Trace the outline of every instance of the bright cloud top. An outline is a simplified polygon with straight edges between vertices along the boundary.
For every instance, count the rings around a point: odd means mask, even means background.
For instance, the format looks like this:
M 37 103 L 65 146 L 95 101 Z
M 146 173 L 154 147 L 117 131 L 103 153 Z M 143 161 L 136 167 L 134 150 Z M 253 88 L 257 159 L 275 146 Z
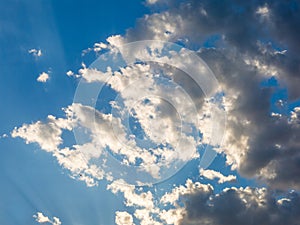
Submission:
M 200 59 L 193 53 L 171 43 L 155 42 L 141 42 L 134 46 L 127 45 L 115 47 L 121 43 L 113 38 L 108 39 L 111 44 L 105 46 L 111 49 L 109 53 L 100 56 L 89 68 L 84 67 L 78 71 L 81 79 L 74 98 L 75 103 L 65 109 L 66 119 L 49 116 L 47 123 L 39 122 L 17 128 L 12 132 L 12 137 L 23 137 L 28 143 L 37 142 L 45 151 L 52 152 L 60 164 L 71 171 L 72 176 L 84 181 L 90 186 L 95 185 L 99 179 L 125 179 L 128 183 L 137 184 L 150 184 L 170 177 L 186 163 L 192 159 L 199 157 L 199 150 L 203 144 L 218 145 L 222 135 L 222 120 L 214 120 L 214 116 L 222 117 L 223 109 L 219 107 L 216 97 L 219 90 L 214 76 Z M 199 89 L 205 93 L 206 102 L 205 107 L 209 107 L 209 111 L 204 116 L 198 98 L 195 102 L 182 87 L 175 82 L 176 78 L 180 83 L 184 75 L 181 71 L 185 72 L 200 85 Z M 116 96 L 113 101 L 109 101 L 105 107 L 111 108 L 109 112 L 103 112 L 104 108 L 97 106 L 93 100 L 107 85 Z M 73 130 L 77 141 L 76 145 L 64 148 L 60 148 L 63 130 Z M 136 58 L 144 63 L 131 63 L 130 60 Z M 42 73 L 40 81 L 45 81 L 49 78 Z M 217 127 L 218 131 L 213 138 L 210 133 Z M 122 68 L 117 64 L 125 59 L 125 63 Z M 205 166 L 209 165 L 213 158 L 208 158 Z M 120 68 L 114 72 L 111 67 Z M 106 99 L 105 95 L 97 98 Z M 147 48 L 153 49 L 147 53 Z M 117 59 L 121 55 L 124 59 Z M 72 77 L 71 71 L 67 73 Z M 114 63 L 110 65 L 112 58 Z M 200 132 L 203 138 L 199 137 Z M 217 126 L 214 121 L 218 122 Z M 200 125 L 199 121 L 203 121 Z
M 41 224 L 47 224 L 56 225 L 60 225 L 62 224 L 59 218 L 55 217 L 55 216 L 51 219 L 47 216 L 45 216 L 42 212 L 38 212 L 34 215 L 32 216 L 37 220 L 35 221 Z
M 41 57 L 42 56 L 42 52 L 41 49 L 31 49 L 27 51 L 29 52 L 27 53 L 31 54 L 36 57 Z
M 45 72 L 43 72 L 38 76 L 37 81 L 39 82 L 46 83 L 50 78 L 49 74 Z

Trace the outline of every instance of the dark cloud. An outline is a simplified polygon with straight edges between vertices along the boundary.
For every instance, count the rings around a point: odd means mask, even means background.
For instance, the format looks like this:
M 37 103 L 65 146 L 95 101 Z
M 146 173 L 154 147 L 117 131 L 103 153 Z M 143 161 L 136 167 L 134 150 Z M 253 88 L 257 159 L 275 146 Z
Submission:
M 247 66 L 240 55 L 235 56 L 222 54 L 217 50 L 202 51 L 201 55 L 211 67 L 215 74 L 223 74 L 220 78 L 232 107 L 228 109 L 227 134 L 225 134 L 225 140 L 224 151 L 227 157 L 237 159 L 233 163 L 237 163 L 238 170 L 244 175 L 252 177 L 256 176 L 263 180 L 267 181 L 272 186 L 278 188 L 300 188 L 300 175 L 299 177 L 300 165 L 299 163 L 300 153 L 299 149 L 300 145 L 300 129 L 299 122 L 290 118 L 292 114 L 297 118 L 297 113 L 293 112 L 288 115 L 282 115 L 278 117 L 270 115 L 271 103 L 270 99 L 274 91 L 274 88 L 265 88 L 261 87 L 260 83 L 263 76 L 259 71 Z M 243 145 L 243 137 L 247 137 L 247 143 Z
M 285 224 L 294 225 L 299 224 L 300 214 L 300 198 L 298 194 L 294 192 L 291 192 L 284 198 L 277 200 L 272 193 L 265 189 L 255 189 L 247 187 L 238 189 L 232 188 L 223 190 L 220 194 L 208 193 L 201 190 L 196 191 L 192 194 L 187 194 L 182 197 L 185 204 L 186 213 L 184 217 L 180 222 L 181 225 L 198 225 L 202 224 L 209 225 L 238 225 L 242 224 L 247 225 L 261 224 L 268 225 L 280 225 Z

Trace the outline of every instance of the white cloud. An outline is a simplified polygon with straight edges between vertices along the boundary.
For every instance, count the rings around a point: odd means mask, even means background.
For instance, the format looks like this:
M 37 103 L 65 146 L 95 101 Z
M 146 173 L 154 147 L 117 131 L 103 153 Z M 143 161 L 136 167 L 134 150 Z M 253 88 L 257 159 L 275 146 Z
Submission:
M 50 219 L 46 216 L 45 216 L 40 212 L 37 213 L 37 214 L 32 217 L 36 218 L 36 221 L 39 223 L 43 223 L 50 222 Z
M 221 173 L 217 171 L 211 170 L 204 170 L 202 167 L 200 170 L 200 176 L 202 176 L 206 178 L 211 180 L 216 179 L 218 180 L 218 183 L 232 182 L 236 181 L 236 176 L 232 175 L 230 175 L 226 176 Z
M 62 224 L 59 218 L 55 217 L 54 217 L 51 219 L 43 214 L 44 213 L 38 212 L 34 215 L 32 216 L 37 220 L 35 221 L 41 224 L 48 223 L 46 224 L 56 225 L 60 225 Z
M 147 0 L 146 2 L 149 4 L 155 4 L 160 0 Z
M 133 219 L 132 215 L 126 212 L 116 211 L 116 215 L 115 222 L 117 225 L 134 225 L 133 220 Z
M 48 81 L 49 79 L 50 78 L 48 73 L 44 72 L 42 72 L 37 79 L 38 82 L 40 82 L 44 83 Z
M 101 43 L 95 44 L 93 49 L 96 53 L 104 49 L 113 49 L 131 41 L 151 39 L 174 41 L 183 40 L 187 46 L 201 46 L 214 35 L 219 34 L 221 39 L 216 41 L 216 48 L 203 48 L 198 52 L 209 65 L 218 78 L 225 93 L 222 101 L 228 116 L 225 137 L 221 146 L 216 146 L 216 150 L 225 155 L 227 163 L 244 176 L 259 178 L 273 188 L 287 189 L 300 187 L 299 168 L 299 144 L 300 136 L 299 117 L 299 108 L 295 108 L 288 112 L 272 113 L 270 100 L 276 88 L 261 87 L 261 82 L 274 76 L 282 89 L 284 83 L 288 89 L 289 98 L 293 100 L 300 97 L 299 81 L 299 56 L 300 23 L 297 8 L 291 6 L 289 2 L 272 2 L 264 6 L 227 0 L 220 4 L 213 1 L 190 1 L 186 2 L 166 1 L 169 8 L 162 11 L 145 16 L 137 21 L 135 28 L 129 29 L 123 37 L 119 35 L 108 37 L 107 44 Z M 184 225 L 195 224 L 219 225 L 252 224 L 296 224 L 299 220 L 299 197 L 297 193 L 290 193 L 284 198 L 278 200 L 266 188 L 228 188 L 216 194 L 212 186 L 189 180 L 185 184 L 175 188 L 161 198 L 160 203 L 172 208 L 165 210 L 160 210 L 156 207 L 153 193 L 139 191 L 133 187 L 114 182 L 107 187 L 114 193 L 124 193 L 126 206 L 137 208 L 132 216 L 121 211 L 116 217 L 119 223 L 131 223 L 134 217 L 140 220 L 140 224 L 180 224 Z M 137 146 L 135 142 L 130 140 L 131 145 L 135 151 L 131 151 L 118 142 L 109 125 L 112 120 L 117 120 L 118 138 L 127 139 L 124 127 L 114 115 L 94 111 L 88 106 L 74 104 L 68 108 L 75 117 L 76 125 L 86 128 L 93 134 L 91 143 L 82 144 L 60 149 L 62 126 L 54 122 L 43 123 L 39 122 L 17 128 L 11 133 L 13 137 L 20 136 L 28 142 L 36 142 L 45 150 L 53 153 L 61 165 L 71 171 L 73 177 L 85 181 L 88 186 L 96 185 L 96 181 L 106 176 L 100 167 L 88 163 L 89 159 L 101 156 L 104 146 L 110 148 L 112 152 L 124 156 L 124 163 L 133 165 L 140 157 L 147 171 L 154 176 L 158 175 L 158 168 L 148 166 L 156 163 L 157 156 L 169 157 L 169 152 L 159 148 L 153 149 L 154 155 Z M 161 123 L 147 119 L 151 116 L 158 114 L 155 105 L 162 102 L 153 100 L 149 104 L 133 106 L 135 95 L 141 94 L 144 89 L 156 87 L 155 77 L 149 74 L 148 78 L 138 77 L 150 71 L 146 64 L 123 68 L 115 74 L 109 66 L 105 72 L 87 69 L 84 65 L 78 74 L 88 82 L 105 82 L 108 76 L 114 75 L 108 83 L 117 92 L 123 91 L 130 83 L 135 82 L 135 88 L 122 95 L 126 108 L 133 107 L 137 118 L 145 132 L 155 142 L 172 142 L 178 137 L 171 121 L 176 117 L 172 113 Z M 188 83 L 187 88 L 191 96 L 197 96 L 198 110 L 205 112 L 199 127 L 201 131 L 209 131 L 210 110 L 208 101 L 202 95 L 197 95 Z M 220 183 L 236 179 L 211 170 L 201 170 L 202 175 L 210 179 L 218 178 Z M 186 134 L 182 147 L 192 151 L 196 141 Z M 207 144 L 209 140 L 204 133 L 202 141 Z M 81 159 L 80 152 L 84 152 L 86 160 Z M 96 125 L 90 118 L 98 118 Z M 265 44 L 260 40 L 272 40 Z M 278 50 L 277 45 L 287 50 Z M 166 135 L 161 137 L 161 128 Z M 157 1 L 148 1 L 149 5 Z M 114 102 L 116 108 L 121 106 Z
M 94 48 L 93 48 L 95 52 L 99 52 L 104 49 L 107 49 L 108 48 L 107 44 L 100 42 L 101 43 L 96 43 L 94 44 Z
M 32 124 L 25 124 L 19 128 L 15 128 L 11 133 L 11 136 L 15 138 L 18 137 L 22 138 L 28 143 L 38 143 L 42 150 L 52 153 L 62 167 L 70 171 L 70 176 L 73 178 L 84 181 L 89 186 L 93 186 L 97 185 L 97 181 L 104 178 L 104 173 L 100 168 L 89 161 L 92 157 L 99 156 L 99 146 L 95 143 L 88 143 L 80 145 L 74 145 L 70 147 L 60 148 L 60 144 L 62 144 L 63 140 L 61 136 L 64 130 L 71 131 L 76 122 L 72 117 L 73 113 L 76 113 L 75 110 L 80 111 L 80 106 L 69 107 L 65 109 L 66 118 L 56 118 L 50 115 L 47 122 L 43 122 L 39 121 Z M 85 115 L 78 114 L 84 117 Z
M 67 71 L 66 75 L 70 77 L 74 75 L 74 72 L 70 70 L 68 71 Z
M 270 12 L 269 13 L 269 9 L 267 5 L 260 7 L 257 8 L 256 13 L 264 17 L 268 17 Z
M 150 191 L 141 193 L 142 194 L 137 194 L 135 191 L 135 186 L 127 184 L 125 181 L 121 180 L 116 180 L 107 186 L 107 189 L 112 191 L 111 192 L 115 194 L 119 192 L 123 193 L 126 201 L 125 202 L 126 206 L 133 206 L 145 208 L 149 210 L 155 209 L 154 208 L 153 197 L 151 192 Z
M 59 145 L 63 142 L 62 137 L 61 139 L 62 129 L 71 130 L 72 121 L 67 119 L 62 119 L 58 118 L 58 119 L 53 116 L 49 115 L 48 118 L 48 122 L 44 123 L 40 121 L 32 124 L 24 124 L 22 127 L 18 128 L 15 127 L 11 134 L 12 137 L 20 137 L 26 140 L 26 143 L 38 143 L 43 150 L 51 152 L 57 150 Z
M 29 52 L 27 53 L 31 54 L 36 57 L 41 57 L 42 55 L 42 51 L 39 49 L 31 49 L 27 51 Z

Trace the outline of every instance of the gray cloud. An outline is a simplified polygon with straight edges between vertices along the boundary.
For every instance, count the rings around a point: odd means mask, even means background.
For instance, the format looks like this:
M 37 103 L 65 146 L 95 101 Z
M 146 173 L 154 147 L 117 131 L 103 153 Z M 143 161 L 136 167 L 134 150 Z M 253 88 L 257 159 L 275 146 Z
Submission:
M 272 193 L 263 188 L 261 189 L 255 189 L 247 187 L 238 189 L 234 188 L 225 189 L 220 194 L 204 193 L 202 190 L 196 191 L 192 194 L 183 196 L 185 204 L 186 213 L 180 223 L 182 225 L 202 224 L 209 225 L 233 225 L 244 224 L 246 225 L 261 224 L 269 225 L 268 224 L 276 225 L 287 224 L 293 225 L 298 224 L 300 217 L 300 206 L 299 208 L 300 199 L 299 195 L 294 192 L 289 193 L 286 197 L 278 200 L 272 195 Z

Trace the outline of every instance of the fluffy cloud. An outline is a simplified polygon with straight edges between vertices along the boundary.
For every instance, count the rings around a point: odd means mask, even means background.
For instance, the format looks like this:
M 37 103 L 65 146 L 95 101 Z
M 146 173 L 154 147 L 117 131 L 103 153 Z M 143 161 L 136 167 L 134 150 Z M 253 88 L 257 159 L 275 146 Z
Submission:
M 62 224 L 59 218 L 55 217 L 54 216 L 52 220 L 48 217 L 43 214 L 44 213 L 38 212 L 34 215 L 33 216 L 36 220 L 38 223 L 43 224 L 45 223 L 53 225 L 60 225 Z
M 36 57 L 41 57 L 42 55 L 42 51 L 39 49 L 31 49 L 27 51 L 29 52 L 27 53 L 31 54 Z
M 74 72 L 70 70 L 66 72 L 66 75 L 70 77 L 74 75 Z
M 37 79 L 38 82 L 40 82 L 44 83 L 48 81 L 50 77 L 48 73 L 44 72 L 42 72 Z
M 117 211 L 116 214 L 115 223 L 118 225 L 134 225 L 133 220 L 133 219 L 132 215 L 126 212 Z
M 115 194 L 119 192 L 123 193 L 124 197 L 126 200 L 125 204 L 127 205 L 125 206 L 135 206 L 142 207 L 146 209 L 150 210 L 154 208 L 153 197 L 151 192 L 150 191 L 146 192 L 142 192 L 141 194 L 136 193 L 135 186 L 127 184 L 125 181 L 121 180 L 117 180 L 115 181 L 109 185 L 107 187 L 108 190 L 112 190 L 110 191 Z
M 216 179 L 218 180 L 218 184 L 219 183 L 231 182 L 236 181 L 236 176 L 232 175 L 230 175 L 226 176 L 221 173 L 217 171 L 211 170 L 204 170 L 202 167 L 200 170 L 200 176 L 202 176 L 206 178 L 211 180 Z
M 100 147 L 96 142 L 91 142 L 80 144 L 76 144 L 72 146 L 62 148 L 60 145 L 62 144 L 63 140 L 61 136 L 64 131 L 71 131 L 76 124 L 82 122 L 88 122 L 84 121 L 87 115 L 83 113 L 85 112 L 89 113 L 89 108 L 86 108 L 80 105 L 74 105 L 64 109 L 67 118 L 56 118 L 53 116 L 49 115 L 47 122 L 38 121 L 32 124 L 23 124 L 23 126 L 14 129 L 10 135 L 15 138 L 19 137 L 23 138 L 27 143 L 36 143 L 40 146 L 42 150 L 52 153 L 62 167 L 70 171 L 70 176 L 73 178 L 84 181 L 89 186 L 94 186 L 98 184 L 97 181 L 104 179 L 104 171 L 93 163 L 90 163 L 89 160 L 94 157 L 98 157 L 101 154 Z M 106 179 L 110 180 L 108 173 Z
M 162 197 L 162 201 L 176 207 L 173 210 L 173 215 L 180 213 L 180 216 L 177 221 L 167 224 L 193 225 L 192 224 L 222 225 L 253 224 L 297 224 L 299 219 L 299 204 L 300 198 L 298 194 L 292 191 L 286 197 L 278 199 L 273 195 L 273 193 L 265 188 L 252 188 L 248 187 L 244 188 L 226 188 L 220 193 L 216 194 L 211 186 L 199 183 L 199 182 L 194 183 L 190 180 L 188 180 L 185 186 L 182 185 L 173 189 L 171 192 Z M 181 206 L 182 201 L 185 205 Z
M 178 42 L 189 47 L 202 46 L 198 52 L 217 77 L 224 93 L 222 97 L 222 106 L 227 113 L 227 127 L 222 144 L 214 148 L 225 156 L 227 164 L 244 176 L 261 180 L 273 188 L 285 189 L 300 188 L 299 165 L 300 155 L 299 151 L 300 143 L 299 107 L 293 107 L 288 104 L 300 96 L 299 85 L 300 62 L 299 51 L 300 30 L 299 5 L 298 1 L 268 1 L 260 3 L 226 0 L 221 2 L 216 0 L 194 1 L 160 1 L 167 5 L 161 10 L 138 20 L 135 27 L 128 30 L 124 36 L 116 35 L 107 38 L 107 43 L 97 43 L 89 51 L 100 52 L 107 49 L 113 52 L 124 44 L 132 41 L 153 39 Z M 153 193 L 149 191 L 141 191 L 119 180 L 111 183 L 107 188 L 114 193 L 123 193 L 126 207 L 135 207 L 134 215 L 124 212 L 116 212 L 116 224 L 133 224 L 133 216 L 143 224 L 208 224 L 221 225 L 232 224 L 297 224 L 299 219 L 299 195 L 294 191 L 279 199 L 269 188 L 227 188 L 216 194 L 212 186 L 189 180 L 182 185 L 165 194 L 159 201 L 164 209 L 157 208 Z M 170 155 L 167 149 L 157 148 L 151 149 L 151 154 L 127 136 L 124 125 L 113 115 L 95 111 L 89 106 L 74 104 L 68 108 L 77 125 L 88 129 L 92 138 L 91 142 L 60 149 L 62 130 L 69 127 L 58 123 L 58 119 L 53 119 L 46 123 L 41 122 L 16 128 L 12 133 L 13 137 L 21 137 L 30 143 L 35 141 L 45 150 L 52 153 L 63 167 L 71 171 L 72 176 L 85 181 L 90 187 L 105 176 L 105 172 L 95 165 L 88 163 L 91 158 L 101 156 L 104 148 L 109 148 L 113 153 L 122 155 L 124 164 L 133 165 L 140 161 L 151 175 L 158 176 L 159 169 L 149 165 L 158 165 L 157 159 L 162 156 L 166 158 Z M 176 113 L 172 112 L 171 107 L 159 107 L 168 113 L 162 124 L 148 119 L 161 112 L 155 107 L 163 102 L 156 99 L 149 99 L 142 104 L 134 105 L 134 97 L 153 87 L 158 88 L 160 94 L 167 89 L 159 90 L 153 72 L 147 64 L 137 64 L 121 68 L 116 73 L 108 66 L 104 72 L 83 67 L 75 77 L 81 77 L 88 83 L 105 82 L 124 99 L 123 106 L 115 101 L 110 103 L 113 110 L 123 107 L 129 110 L 133 108 L 132 114 L 152 141 L 157 144 L 171 142 L 177 139 L 176 129 L 168 122 L 176 120 Z M 209 102 L 202 93 L 197 92 L 193 82 L 178 71 L 172 71 L 172 76 L 195 100 L 198 112 L 204 112 L 199 128 L 202 132 L 209 130 L 210 117 Z M 201 170 L 200 174 L 209 179 L 218 178 L 220 183 L 236 179 L 211 170 Z M 116 138 L 109 124 L 115 119 L 118 137 L 124 142 L 131 145 L 135 151 L 128 150 Z M 183 148 L 191 150 L 198 142 L 186 133 Z M 280 105 L 273 102 L 281 89 L 286 89 L 289 96 L 279 98 Z M 133 83 L 135 87 L 127 92 L 122 92 Z M 277 84 L 262 85 L 273 79 Z M 147 1 L 149 7 L 158 1 Z M 204 133 L 202 142 L 209 143 Z M 40 219 L 49 220 L 46 216 Z M 84 159 L 80 156 L 84 151 Z M 60 120 L 69 123 L 67 119 Z M 183 109 L 188 105 L 182 104 Z M 163 129 L 165 136 L 161 135 Z M 215 47 L 205 47 L 211 45 Z
M 218 79 L 225 93 L 223 104 L 226 109 L 228 117 L 227 129 L 223 144 L 218 150 L 226 155 L 227 163 L 240 172 L 245 176 L 258 178 L 277 188 L 287 189 L 300 187 L 300 182 L 298 174 L 299 168 L 299 125 L 293 119 L 296 109 L 286 110 L 290 101 L 300 97 L 299 87 L 300 79 L 298 75 L 300 71 L 299 48 L 299 3 L 275 2 L 268 1 L 261 4 L 228 0 L 221 3 L 217 1 L 190 1 L 186 2 L 164 1 L 167 6 L 165 10 L 145 16 L 137 21 L 136 26 L 128 31 L 123 38 L 117 37 L 125 43 L 138 40 L 153 39 L 171 41 L 177 41 L 187 46 L 202 45 L 208 41 L 214 40 L 214 48 L 201 48 L 198 53 L 210 67 Z M 282 99 L 285 105 L 276 109 L 281 113 L 281 118 L 272 116 L 273 103 L 272 99 L 278 89 L 287 88 L 288 92 L 288 99 Z M 277 87 L 261 86 L 261 82 L 272 78 L 277 80 Z M 190 83 L 184 88 L 189 90 Z
M 299 219 L 300 206 L 300 196 L 295 191 L 291 191 L 287 194 L 279 193 L 263 188 L 242 187 L 238 188 L 234 187 L 226 188 L 219 193 L 215 192 L 213 187 L 209 184 L 204 184 L 188 179 L 185 184 L 175 187 L 169 192 L 158 198 L 159 201 L 152 197 L 152 191 L 144 191 L 129 185 L 121 181 L 114 182 L 107 187 L 114 193 L 120 192 L 124 194 L 125 202 L 126 206 L 134 206 L 134 213 L 130 214 L 126 212 L 116 212 L 116 221 L 125 221 L 122 223 L 126 223 L 132 224 L 133 218 L 136 218 L 140 224 L 146 225 L 150 224 L 155 225 L 169 224 L 178 225 L 189 225 L 200 224 L 215 225 L 262 224 L 271 225 L 290 224 L 297 224 Z M 142 201 L 141 197 L 145 199 L 146 204 Z M 280 194 L 279 199 L 276 195 Z
M 216 225 L 220 224 L 224 225 L 228 224 L 232 225 L 237 224 L 286 224 L 296 224 L 299 219 L 299 196 L 295 193 L 290 193 L 289 198 L 277 200 L 265 189 L 255 189 L 247 187 L 243 189 L 231 188 L 225 189 L 222 193 L 215 195 L 203 197 L 203 194 L 198 192 L 191 196 L 185 196 L 186 200 L 186 214 L 180 223 L 181 224 L 212 224 Z M 225 204 L 231 207 L 224 207 Z
M 54 151 L 58 149 L 58 147 L 62 142 L 61 134 L 63 129 L 71 130 L 72 126 L 71 120 L 58 118 L 58 119 L 51 115 L 49 115 L 46 123 L 39 121 L 35 123 L 31 124 L 25 124 L 19 128 L 15 127 L 11 134 L 13 138 L 20 137 L 26 140 L 26 143 L 38 143 L 43 150 L 48 151 Z

